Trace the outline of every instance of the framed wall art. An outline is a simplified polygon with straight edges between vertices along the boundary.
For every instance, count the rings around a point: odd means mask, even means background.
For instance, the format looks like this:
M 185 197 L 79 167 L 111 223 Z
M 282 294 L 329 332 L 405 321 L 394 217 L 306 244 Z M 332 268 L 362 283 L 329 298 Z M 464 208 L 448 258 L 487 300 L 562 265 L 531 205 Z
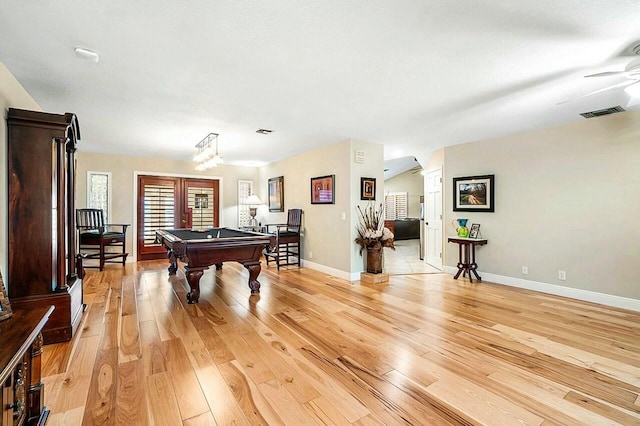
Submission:
M 326 175 L 328 176 L 315 177 L 310 179 L 311 185 L 311 204 L 335 204 L 335 194 L 334 187 L 335 175 Z
M 376 179 L 374 178 L 361 177 L 361 200 L 375 200 L 376 184 Z
M 268 194 L 269 212 L 284 212 L 284 179 L 283 175 L 278 177 L 270 178 L 268 181 Z
M 453 178 L 453 195 L 454 193 L 453 208 L 454 211 L 477 212 L 494 212 L 495 199 L 494 198 L 494 175 L 486 175 L 482 176 L 476 176 Z

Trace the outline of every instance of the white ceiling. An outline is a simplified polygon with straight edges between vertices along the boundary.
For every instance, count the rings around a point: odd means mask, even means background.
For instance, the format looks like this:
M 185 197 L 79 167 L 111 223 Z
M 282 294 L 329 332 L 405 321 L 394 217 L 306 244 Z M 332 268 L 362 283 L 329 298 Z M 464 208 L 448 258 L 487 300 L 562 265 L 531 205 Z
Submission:
M 576 100 L 582 94 L 626 80 L 621 76 L 584 78 L 585 74 L 621 69 L 633 59 L 628 51 L 640 37 L 640 2 L 636 0 L 544 0 L 532 1 L 350 0 L 300 1 L 182 0 L 41 1 L 3 0 L 0 9 L 0 59 L 46 112 L 76 112 L 81 126 L 82 150 L 187 159 L 193 156 L 195 144 L 210 132 L 219 133 L 220 151 L 228 164 L 260 165 L 349 138 L 385 144 L 385 159 L 427 154 L 440 147 L 582 119 L 578 113 L 618 105 L 634 110 L 640 99 L 633 99 L 620 88 Z M 101 56 L 98 64 L 76 58 L 73 50 L 77 46 L 94 50 Z M 255 133 L 260 127 L 275 131 L 268 136 Z

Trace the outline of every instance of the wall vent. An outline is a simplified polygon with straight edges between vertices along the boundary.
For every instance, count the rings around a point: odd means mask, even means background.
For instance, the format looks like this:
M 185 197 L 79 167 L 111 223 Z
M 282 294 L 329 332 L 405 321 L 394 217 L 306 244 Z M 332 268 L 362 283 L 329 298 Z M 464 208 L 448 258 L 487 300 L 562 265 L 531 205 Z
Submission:
M 612 107 L 583 113 L 579 114 L 585 118 L 590 118 L 617 113 L 625 111 L 625 109 L 620 106 L 614 106 L 616 107 Z

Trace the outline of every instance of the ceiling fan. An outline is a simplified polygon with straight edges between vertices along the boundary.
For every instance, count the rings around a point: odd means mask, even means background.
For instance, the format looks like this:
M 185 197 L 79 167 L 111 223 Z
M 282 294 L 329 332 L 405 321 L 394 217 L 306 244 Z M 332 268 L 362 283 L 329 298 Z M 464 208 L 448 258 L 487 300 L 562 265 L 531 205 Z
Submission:
M 619 83 L 607 86 L 580 96 L 577 98 L 583 98 L 610 90 L 615 88 L 628 87 L 640 83 L 640 57 L 629 62 L 623 71 L 610 71 L 587 75 L 584 78 L 599 77 L 603 77 L 624 76 L 627 80 Z M 640 44 L 638 47 L 638 54 L 640 54 Z

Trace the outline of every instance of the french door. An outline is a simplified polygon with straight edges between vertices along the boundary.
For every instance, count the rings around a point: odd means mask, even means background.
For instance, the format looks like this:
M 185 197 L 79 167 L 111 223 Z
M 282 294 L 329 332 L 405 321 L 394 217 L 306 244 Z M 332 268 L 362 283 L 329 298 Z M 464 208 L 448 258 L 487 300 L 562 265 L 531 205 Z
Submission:
M 162 258 L 166 256 L 166 250 L 159 244 L 155 242 L 156 230 L 161 229 L 193 228 L 202 229 L 219 226 L 219 180 L 213 180 L 141 175 L 138 178 L 138 192 L 137 215 L 138 219 L 137 246 L 137 260 L 146 260 Z

